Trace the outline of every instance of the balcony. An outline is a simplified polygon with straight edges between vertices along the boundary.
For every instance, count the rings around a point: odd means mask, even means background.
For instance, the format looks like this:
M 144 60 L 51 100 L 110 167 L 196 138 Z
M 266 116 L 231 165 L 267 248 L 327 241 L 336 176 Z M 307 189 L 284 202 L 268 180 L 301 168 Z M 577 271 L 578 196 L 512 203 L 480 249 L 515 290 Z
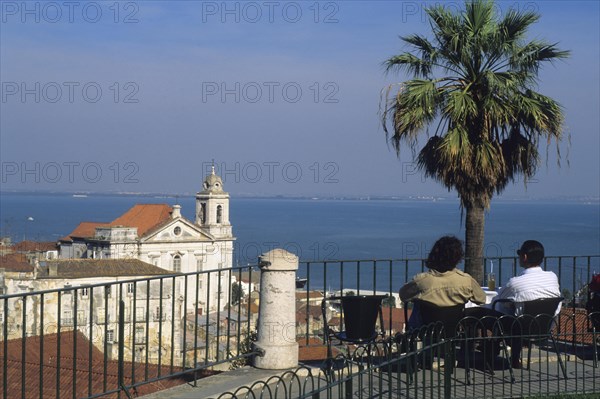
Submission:
M 140 395 L 146 387 L 177 387 L 168 395 L 184 398 L 202 391 L 202 396 L 232 392 L 221 397 L 245 397 L 251 383 L 257 380 L 255 396 L 286 391 L 288 397 L 371 397 L 377 394 L 387 397 L 428 397 L 443 398 L 517 397 L 567 393 L 600 393 L 599 341 L 600 332 L 591 328 L 587 314 L 578 307 L 582 298 L 578 281 L 589 279 L 593 270 L 600 270 L 600 256 L 548 257 L 543 267 L 556 271 L 563 288 L 567 288 L 572 294 L 561 315 L 556 333 L 565 361 L 567 380 L 559 374 L 556 355 L 543 345 L 532 348 L 532 367 L 515 371 L 515 383 L 511 383 L 507 369 L 499 367 L 492 376 L 482 368 L 477 359 L 471 359 L 471 384 L 466 383 L 465 357 L 455 359 L 455 367 L 447 368 L 443 357 L 435 357 L 431 368 L 407 374 L 406 363 L 423 356 L 423 346 L 407 353 L 392 344 L 383 351 L 383 345 L 358 355 L 342 346 L 337 351 L 339 364 L 335 369 L 335 379 L 322 368 L 327 355 L 323 350 L 323 323 L 316 309 L 327 292 L 384 293 L 395 295 L 402 284 L 424 268 L 424 260 L 418 259 L 305 262 L 299 265 L 298 277 L 307 279 L 305 286 L 295 292 L 297 306 L 295 337 L 300 346 L 300 364 L 297 370 L 278 372 L 245 368 L 241 371 L 232 371 L 227 384 L 212 382 L 210 377 L 202 382 L 202 388 L 195 388 L 187 383 L 192 379 L 244 363 L 259 352 L 250 345 L 250 335 L 257 325 L 258 301 L 247 295 L 234 301 L 231 288 L 236 281 L 258 281 L 259 272 L 257 266 L 250 266 L 115 282 L 111 297 L 99 301 L 78 303 L 77 328 L 60 329 L 51 321 L 63 310 L 57 307 L 56 298 L 75 288 L 69 287 L 37 293 L 31 292 L 0 297 L 0 309 L 6 320 L 0 331 L 0 379 L 4 397 L 95 397 L 119 392 L 123 386 L 131 393 L 134 386 Z M 403 329 L 402 311 L 394 304 L 384 311 L 387 337 Z M 493 258 L 498 281 L 503 282 L 516 273 L 518 267 L 516 258 Z M 127 293 L 127 283 L 147 288 L 150 296 L 137 289 L 135 303 Z M 122 385 L 112 379 L 120 365 L 124 365 Z M 73 318 L 61 318 L 60 327 L 73 326 Z M 42 304 L 45 312 L 42 327 L 39 315 L 32 317 Z M 207 294 L 216 291 L 220 281 L 224 298 Z M 193 290 L 195 281 L 205 281 L 198 293 Z M 124 323 L 127 315 L 136 314 L 135 323 Z M 145 306 L 142 312 L 127 306 L 131 303 Z M 88 286 L 100 293 L 104 283 Z M 77 369 L 78 380 L 62 378 L 72 374 Z M 86 322 L 91 312 L 96 323 L 91 326 Z M 207 314 L 197 308 L 219 310 Z M 178 287 L 189 287 L 189 291 L 177 292 Z M 65 370 L 65 375 L 56 376 L 56 370 Z M 144 327 L 144 333 L 135 330 Z

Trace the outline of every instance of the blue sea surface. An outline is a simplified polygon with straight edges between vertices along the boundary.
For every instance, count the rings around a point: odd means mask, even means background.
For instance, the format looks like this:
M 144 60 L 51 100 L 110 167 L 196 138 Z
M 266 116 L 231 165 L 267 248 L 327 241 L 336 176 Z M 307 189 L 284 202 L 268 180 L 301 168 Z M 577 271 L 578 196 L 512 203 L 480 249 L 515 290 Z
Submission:
M 256 264 L 258 255 L 278 246 L 296 254 L 304 261 L 376 259 L 424 258 L 437 238 L 451 233 L 462 239 L 464 235 L 464 219 L 457 201 L 449 200 L 428 201 L 406 200 L 363 200 L 257 199 L 232 197 L 230 203 L 230 219 L 236 239 L 234 246 L 234 258 L 237 265 Z M 600 205 L 577 202 L 495 201 L 486 216 L 485 235 L 485 257 L 513 256 L 523 240 L 532 239 L 542 241 L 549 256 L 600 255 Z M 82 221 L 108 222 L 118 217 L 136 203 L 181 203 L 183 215 L 193 221 L 196 201 L 193 196 L 177 199 L 168 197 L 92 195 L 84 198 L 63 194 L 23 194 L 3 193 L 0 197 L 0 235 L 9 236 L 15 241 L 23 240 L 52 241 L 67 235 Z M 590 266 L 600 272 L 600 266 L 594 264 Z M 411 278 L 405 275 L 399 279 Z

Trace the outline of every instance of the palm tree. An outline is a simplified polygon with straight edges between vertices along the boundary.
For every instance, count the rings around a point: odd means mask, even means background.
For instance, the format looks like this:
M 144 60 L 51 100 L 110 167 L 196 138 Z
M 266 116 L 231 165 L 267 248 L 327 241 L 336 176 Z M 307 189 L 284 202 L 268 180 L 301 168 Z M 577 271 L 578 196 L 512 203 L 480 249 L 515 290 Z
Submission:
M 465 3 L 465 10 L 460 13 L 453 13 L 438 5 L 427 9 L 433 36 L 432 40 L 420 35 L 400 37 L 411 50 L 385 60 L 386 71 L 407 71 L 413 78 L 403 83 L 396 92 L 395 85 L 388 86 L 383 95 L 381 120 L 386 136 L 399 156 L 402 141 L 415 151 L 421 135 L 431 126 L 435 127 L 433 134 L 419 152 L 417 158 L 418 166 L 426 175 L 440 181 L 446 188 L 456 190 L 461 202 L 461 209 L 466 211 L 465 240 L 466 250 L 465 270 L 479 282 L 483 280 L 484 211 L 488 208 L 494 193 L 499 193 L 521 174 L 525 181 L 534 175 L 539 162 L 538 143 L 541 138 L 561 140 L 564 116 L 560 105 L 554 100 L 535 91 L 539 69 L 542 64 L 567 57 L 570 52 L 559 50 L 556 45 L 540 40 L 526 41 L 525 36 L 529 27 L 539 19 L 538 13 L 509 10 L 502 19 L 495 15 L 493 2 L 473 0 Z

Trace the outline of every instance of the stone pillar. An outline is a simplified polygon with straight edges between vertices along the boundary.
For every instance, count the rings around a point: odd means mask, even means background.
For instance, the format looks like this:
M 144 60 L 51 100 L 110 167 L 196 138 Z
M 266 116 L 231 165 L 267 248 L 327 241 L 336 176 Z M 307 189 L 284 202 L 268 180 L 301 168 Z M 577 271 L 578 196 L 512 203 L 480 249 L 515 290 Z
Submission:
M 260 256 L 259 263 L 261 269 L 259 315 L 258 320 L 258 338 L 254 345 L 261 354 L 254 357 L 254 366 L 263 369 L 287 369 L 296 367 L 298 363 L 298 344 L 296 340 L 296 307 L 295 288 L 296 272 L 298 268 L 298 257 L 293 254 L 282 249 L 275 249 Z

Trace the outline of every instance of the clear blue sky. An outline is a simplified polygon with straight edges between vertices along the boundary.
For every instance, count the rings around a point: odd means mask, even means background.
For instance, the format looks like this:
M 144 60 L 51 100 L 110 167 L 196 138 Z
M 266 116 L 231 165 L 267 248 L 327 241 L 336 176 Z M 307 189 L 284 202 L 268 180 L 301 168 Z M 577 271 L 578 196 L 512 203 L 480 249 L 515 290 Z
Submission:
M 388 84 L 405 80 L 405 76 L 385 75 L 380 63 L 404 49 L 398 35 L 429 32 L 422 2 L 379 1 L 297 2 L 146 1 L 114 2 L 20 2 L 3 1 L 0 29 L 0 79 L 2 83 L 0 129 L 3 190 L 77 190 L 181 193 L 197 191 L 213 159 L 225 178 L 226 189 L 233 194 L 302 195 L 449 195 L 437 182 L 425 180 L 415 171 L 409 150 L 399 160 L 387 146 L 378 118 L 380 91 Z M 571 57 L 541 70 L 539 91 L 557 99 L 565 108 L 567 138 L 560 144 L 563 168 L 557 169 L 554 142 L 549 145 L 547 167 L 544 159 L 534 182 L 525 187 L 522 182 L 509 187 L 504 195 L 535 198 L 564 195 L 599 196 L 600 98 L 599 3 L 595 1 L 498 2 L 497 11 L 503 14 L 510 6 L 538 11 L 543 17 L 531 30 L 531 38 L 541 37 L 573 52 Z M 461 2 L 446 2 L 453 8 L 463 7 Z

